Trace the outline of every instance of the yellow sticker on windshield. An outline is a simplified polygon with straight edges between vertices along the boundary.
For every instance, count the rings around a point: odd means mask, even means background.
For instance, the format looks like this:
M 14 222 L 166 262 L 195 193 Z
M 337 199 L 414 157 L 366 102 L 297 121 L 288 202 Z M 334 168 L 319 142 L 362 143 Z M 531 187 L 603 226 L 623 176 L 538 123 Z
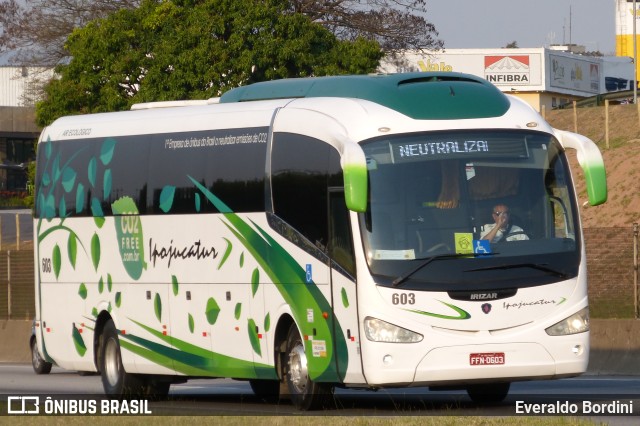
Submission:
M 473 254 L 473 233 L 454 233 L 455 245 L 455 250 L 457 254 Z

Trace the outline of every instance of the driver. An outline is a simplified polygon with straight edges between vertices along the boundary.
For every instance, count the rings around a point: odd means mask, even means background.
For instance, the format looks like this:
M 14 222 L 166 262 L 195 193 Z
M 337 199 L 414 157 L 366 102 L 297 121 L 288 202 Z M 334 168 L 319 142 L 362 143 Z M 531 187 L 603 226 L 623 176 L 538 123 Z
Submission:
M 487 224 L 482 227 L 480 239 L 487 240 L 493 243 L 504 241 L 511 241 L 528 240 L 529 238 L 526 234 L 523 229 L 516 225 L 510 223 L 509 207 L 504 204 L 499 204 L 493 207 L 492 216 L 495 223 Z

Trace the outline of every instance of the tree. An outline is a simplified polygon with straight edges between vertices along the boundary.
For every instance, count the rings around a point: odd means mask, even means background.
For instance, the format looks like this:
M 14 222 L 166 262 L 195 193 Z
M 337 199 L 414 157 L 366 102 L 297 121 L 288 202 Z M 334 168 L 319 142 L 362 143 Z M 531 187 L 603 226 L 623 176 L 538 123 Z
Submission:
M 142 4 L 140 0 L 0 0 L 0 53 L 13 52 L 12 62 L 20 65 L 52 67 L 69 61 L 68 52 L 64 48 L 66 39 L 74 29 L 83 27 L 93 19 L 101 18 L 121 9 L 133 9 Z M 438 34 L 433 24 L 426 21 L 426 0 L 327 0 L 323 1 L 301 0 L 288 0 L 288 10 L 307 15 L 312 21 L 322 24 L 342 40 L 355 40 L 361 37 L 378 41 L 386 53 L 407 49 L 437 50 L 443 47 L 443 42 L 437 39 Z M 236 0 L 242 5 L 243 0 Z
M 427 13 L 425 0 L 327 0 L 323 1 L 305 0 L 291 0 L 291 5 L 296 12 L 302 13 L 329 29 L 340 38 L 346 40 L 352 40 L 362 37 L 373 39 L 379 42 L 383 49 L 388 54 L 407 49 L 438 50 L 443 48 L 443 42 L 437 38 L 438 34 L 434 25 L 426 21 L 423 15 Z
M 513 41 L 509 43 L 504 47 L 506 48 L 510 48 L 514 49 L 519 47 L 518 46 L 517 41 Z
M 72 60 L 55 68 L 60 78 L 50 82 L 46 89 L 46 99 L 36 106 L 37 123 L 42 127 L 61 115 L 129 109 L 132 103 L 180 99 L 202 99 L 218 96 L 228 89 L 253 82 L 280 78 L 349 73 L 354 74 L 373 72 L 383 54 L 377 42 L 358 38 L 352 41 L 340 40 L 320 24 L 311 22 L 307 16 L 290 11 L 288 0 L 180 0 L 168 1 L 142 0 L 140 7 L 133 9 L 122 9 L 102 19 L 92 21 L 84 27 L 73 31 L 65 46 Z
M 17 0 L 0 0 L 0 53 L 13 52 L 12 62 L 25 66 L 52 67 L 68 60 L 68 53 L 64 48 L 65 40 L 74 29 L 84 26 L 93 19 L 100 18 L 123 8 L 135 8 L 140 4 L 140 0 L 33 0 L 29 1 Z

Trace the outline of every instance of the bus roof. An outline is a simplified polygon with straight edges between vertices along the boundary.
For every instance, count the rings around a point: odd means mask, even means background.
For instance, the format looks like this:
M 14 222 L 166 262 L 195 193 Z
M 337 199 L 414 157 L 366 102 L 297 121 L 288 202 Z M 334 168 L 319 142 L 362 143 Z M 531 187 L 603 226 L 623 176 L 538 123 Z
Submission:
M 228 91 L 220 99 L 220 103 L 244 102 L 271 99 L 326 97 L 356 98 L 371 101 L 394 110 L 415 119 L 428 119 L 437 120 L 499 117 L 506 113 L 510 105 L 508 98 L 498 89 L 484 79 L 469 74 L 455 73 L 420 72 L 396 74 L 338 76 L 286 79 L 255 83 Z

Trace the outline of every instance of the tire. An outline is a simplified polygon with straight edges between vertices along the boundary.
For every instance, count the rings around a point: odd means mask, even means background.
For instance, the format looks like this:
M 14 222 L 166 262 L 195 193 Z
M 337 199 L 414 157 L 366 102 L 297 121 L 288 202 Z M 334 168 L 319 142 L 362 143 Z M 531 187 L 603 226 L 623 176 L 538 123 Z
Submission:
M 33 369 L 36 374 L 49 374 L 52 368 L 52 363 L 45 361 L 40 355 L 38 351 L 35 335 L 30 340 L 31 357 L 32 365 Z
M 105 394 L 120 397 L 140 396 L 146 393 L 146 391 L 143 380 L 138 376 L 126 372 L 122 364 L 121 351 L 117 332 L 112 320 L 108 320 L 104 327 L 101 341 L 100 354 L 100 369 L 102 382 Z
M 505 383 L 496 383 L 473 385 L 467 387 L 466 390 L 473 402 L 480 403 L 498 403 L 503 401 L 508 394 L 510 387 L 510 382 Z
M 283 374 L 289 396 L 294 406 L 301 410 L 313 410 L 326 407 L 330 401 L 333 390 L 333 386 L 323 383 L 318 383 L 311 381 L 308 375 L 306 353 L 305 355 L 304 344 L 294 323 L 290 328 L 288 335 L 286 348 L 285 359 L 283 363 Z

